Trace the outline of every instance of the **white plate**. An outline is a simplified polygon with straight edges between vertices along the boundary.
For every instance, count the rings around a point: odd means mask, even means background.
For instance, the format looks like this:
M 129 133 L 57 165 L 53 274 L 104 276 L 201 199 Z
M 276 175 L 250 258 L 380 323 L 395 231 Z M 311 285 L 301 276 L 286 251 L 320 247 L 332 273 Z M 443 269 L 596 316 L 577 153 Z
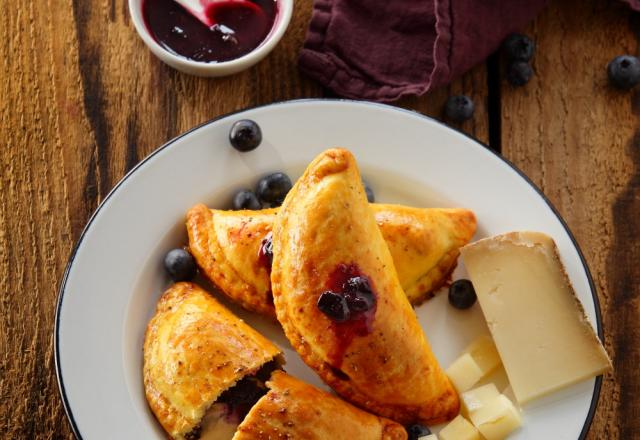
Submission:
M 355 153 L 364 176 L 373 188 L 379 201 L 403 203 L 417 206 L 464 207 L 472 209 L 478 217 L 478 238 L 509 231 L 526 229 L 546 232 L 555 239 L 571 280 L 589 318 L 601 334 L 597 298 L 587 267 L 570 231 L 538 189 L 512 165 L 472 139 L 422 115 L 392 107 L 361 102 L 304 100 L 255 108 L 209 122 L 177 138 L 155 151 L 122 179 L 93 215 L 70 259 L 60 290 L 55 332 L 57 374 L 66 410 L 77 437 L 87 439 L 165 439 L 146 403 L 141 379 L 143 335 L 157 300 L 169 283 L 161 262 L 166 251 L 187 242 L 183 216 L 189 207 L 201 201 L 217 208 L 228 207 L 235 189 L 253 185 L 265 173 L 283 170 L 296 179 L 314 156 L 328 147 L 343 146 Z M 524 440 L 574 440 L 585 436 L 599 395 L 599 381 L 591 379 L 524 409 L 524 427 L 509 438 Z M 460 312 L 448 306 L 445 293 L 417 308 L 417 314 L 442 365 L 447 366 L 478 333 L 487 332 L 479 306 Z M 240 316 L 285 350 L 288 372 L 316 385 L 323 385 L 293 351 L 277 325 L 232 307 Z M 264 138 L 262 145 L 250 153 L 239 153 L 228 145 L 228 133 L 232 122 L 247 117 L 260 123 Z M 453 277 L 465 276 L 462 264 Z

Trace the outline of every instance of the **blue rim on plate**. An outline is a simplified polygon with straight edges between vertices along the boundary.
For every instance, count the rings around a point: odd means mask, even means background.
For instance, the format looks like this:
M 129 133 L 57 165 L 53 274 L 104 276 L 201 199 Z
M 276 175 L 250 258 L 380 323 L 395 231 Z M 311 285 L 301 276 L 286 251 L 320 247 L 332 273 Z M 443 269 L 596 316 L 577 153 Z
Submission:
M 159 152 L 172 146 L 176 141 L 201 128 L 217 121 L 249 110 L 293 103 L 313 102 L 317 101 L 348 102 L 381 107 L 422 117 L 448 129 L 458 132 L 489 151 L 520 175 L 538 194 L 547 205 L 557 218 L 569 237 L 577 252 L 587 277 L 595 308 L 597 334 L 604 345 L 604 338 L 600 305 L 593 279 L 585 258 L 576 240 L 569 227 L 556 208 L 535 183 L 522 171 L 518 167 L 498 153 L 491 149 L 487 144 L 464 132 L 418 112 L 405 109 L 385 104 L 344 99 L 298 99 L 294 100 L 282 101 L 251 107 L 225 114 L 198 125 L 167 142 L 155 150 L 133 167 L 113 188 L 102 201 L 87 223 L 71 253 L 60 284 L 56 308 L 54 332 L 54 357 L 57 379 L 64 409 L 76 438 L 83 439 L 73 415 L 66 394 L 59 359 L 59 328 L 60 312 L 64 298 L 65 288 L 69 273 L 83 239 L 97 215 L 109 199 L 128 178 Z M 599 399 L 602 383 L 602 376 L 598 376 L 595 382 L 594 389 L 588 413 L 578 440 L 585 439 L 593 420 Z

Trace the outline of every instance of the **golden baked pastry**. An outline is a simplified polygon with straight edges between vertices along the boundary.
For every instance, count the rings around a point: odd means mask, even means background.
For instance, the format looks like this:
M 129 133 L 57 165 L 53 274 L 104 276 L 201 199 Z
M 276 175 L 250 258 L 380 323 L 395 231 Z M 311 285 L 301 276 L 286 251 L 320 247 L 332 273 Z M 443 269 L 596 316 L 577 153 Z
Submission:
M 277 317 L 292 345 L 306 363 L 318 373 L 324 381 L 346 399 L 376 414 L 404 423 L 420 421 L 431 425 L 449 420 L 458 414 L 459 404 L 457 394 L 433 354 L 400 284 L 391 255 L 368 205 L 355 160 L 351 153 L 343 149 L 331 149 L 321 154 L 312 162 L 287 196 L 276 218 L 273 229 L 273 264 L 271 278 Z
M 146 398 L 158 421 L 172 438 L 192 440 L 203 438 L 230 439 L 243 416 L 266 390 L 263 384 L 280 361 L 280 351 L 277 347 L 230 312 L 204 290 L 193 283 L 181 282 L 170 287 L 159 300 L 156 313 L 148 325 L 145 337 L 143 375 Z
M 190 249 L 202 271 L 230 298 L 245 308 L 262 314 L 275 316 L 269 274 L 271 262 L 267 255 L 261 251 L 265 239 L 269 237 L 278 210 L 242 211 L 211 210 L 200 204 L 193 207 L 187 214 L 187 226 Z M 475 233 L 476 221 L 473 212 L 463 209 L 415 208 L 397 205 L 371 204 L 376 220 L 390 251 L 402 286 L 410 302 L 415 305 L 427 299 L 449 279 L 449 275 L 456 265 L 460 247 L 468 243 Z
M 355 440 L 359 439 L 376 440 L 406 440 L 407 434 L 402 426 L 393 421 L 370 414 L 353 406 L 330 394 L 320 390 L 280 371 L 275 371 L 267 384 L 269 390 L 250 411 L 239 427 L 233 440 L 301 439 L 308 440 Z

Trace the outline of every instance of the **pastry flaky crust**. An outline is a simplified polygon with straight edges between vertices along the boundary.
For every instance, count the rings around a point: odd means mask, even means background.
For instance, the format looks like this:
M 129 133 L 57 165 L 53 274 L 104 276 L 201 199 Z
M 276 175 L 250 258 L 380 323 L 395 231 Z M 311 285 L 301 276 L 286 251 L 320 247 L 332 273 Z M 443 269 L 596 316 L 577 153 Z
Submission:
M 419 421 L 434 424 L 451 419 L 458 413 L 459 403 L 457 395 L 433 354 L 411 306 L 403 292 L 389 251 L 368 205 L 354 157 L 345 149 L 331 149 L 318 156 L 310 165 L 287 196 L 274 224 L 272 284 L 277 317 L 291 343 L 306 363 L 316 371 L 326 383 L 348 400 L 374 413 L 404 423 Z M 374 314 L 366 333 L 348 334 L 317 308 L 318 298 L 326 288 L 337 267 L 344 264 L 357 266 L 362 274 L 368 277 L 376 298 Z
M 187 227 L 191 252 L 207 277 L 219 287 L 227 296 L 247 309 L 266 315 L 275 316 L 268 269 L 258 258 L 261 242 L 271 230 L 276 217 L 276 209 L 256 211 L 235 211 L 211 210 L 201 204 L 193 207 L 187 214 Z M 413 208 L 399 205 L 371 204 L 377 223 L 388 246 L 402 286 L 410 302 L 416 305 L 431 297 L 449 278 L 450 272 L 455 268 L 460 248 L 470 241 L 476 230 L 476 220 L 473 212 L 464 209 Z
M 202 271 L 223 293 L 246 309 L 267 315 L 275 316 L 268 267 L 259 261 L 258 255 L 262 240 L 271 231 L 276 209 L 256 211 L 233 211 L 211 210 L 201 204 L 195 206 L 188 211 L 186 224 L 189 238 L 189 247 L 191 252 Z
M 444 284 L 449 280 L 449 276 L 455 267 L 460 253 L 459 249 L 471 240 L 476 230 L 476 218 L 472 211 L 465 209 L 416 208 L 398 205 L 380 204 L 371 204 L 375 219 L 391 254 L 401 286 L 410 302 L 416 305 L 431 297 Z
M 224 391 L 248 374 L 256 372 L 260 367 L 280 354 L 277 347 L 230 312 L 204 290 L 192 283 L 181 282 L 170 287 L 159 300 L 156 313 L 149 323 L 145 334 L 143 375 L 146 398 L 153 412 L 164 429 L 175 439 L 181 439 L 199 425 L 206 411 Z
M 403 427 L 396 422 L 370 414 L 353 406 L 330 394 L 320 390 L 280 371 L 275 371 L 267 385 L 270 391 L 258 401 L 239 426 L 233 440 L 303 439 L 308 440 L 354 440 L 358 439 L 379 440 L 406 440 L 407 434 Z

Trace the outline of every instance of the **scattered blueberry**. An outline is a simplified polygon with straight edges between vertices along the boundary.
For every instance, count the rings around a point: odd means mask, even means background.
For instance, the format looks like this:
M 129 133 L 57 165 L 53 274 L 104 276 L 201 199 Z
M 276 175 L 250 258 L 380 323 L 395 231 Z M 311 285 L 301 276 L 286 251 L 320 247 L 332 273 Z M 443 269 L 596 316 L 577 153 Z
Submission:
M 261 130 L 257 123 L 251 120 L 246 119 L 237 121 L 233 124 L 229 133 L 229 140 L 232 146 L 237 150 L 243 152 L 248 152 L 258 147 L 262 140 L 262 135 Z
M 334 321 L 339 322 L 344 322 L 350 318 L 350 311 L 345 297 L 337 293 L 329 291 L 325 291 L 320 296 L 317 303 L 318 309 Z
M 239 191 L 234 197 L 233 202 L 233 209 L 236 210 L 257 210 L 261 209 L 261 204 L 257 197 L 253 191 L 244 189 Z
M 470 280 L 464 279 L 454 281 L 449 288 L 448 298 L 451 305 L 456 308 L 461 309 L 468 309 L 476 302 L 477 298 L 475 290 Z
M 607 70 L 610 83 L 616 87 L 622 89 L 630 89 L 640 82 L 640 61 L 637 57 L 629 55 L 623 55 L 615 58 L 608 64 Z
M 521 61 L 517 61 L 509 65 L 506 78 L 508 82 L 512 85 L 517 87 L 525 85 L 531 78 L 533 74 L 533 70 L 531 66 L 526 62 Z
M 285 197 L 292 187 L 291 179 L 285 174 L 281 172 L 277 172 L 264 177 L 258 181 L 256 192 L 261 201 L 270 203 L 281 204 Z
M 375 201 L 375 197 L 374 193 L 372 189 L 368 184 L 367 182 L 363 181 L 363 184 L 367 198 L 368 202 L 370 203 L 374 203 Z
M 181 248 L 170 250 L 166 255 L 164 261 L 165 269 L 174 281 L 186 281 L 192 279 L 196 274 L 197 270 L 195 261 L 192 255 L 187 251 Z
M 445 105 L 445 116 L 449 119 L 455 122 L 462 122 L 470 119 L 473 115 L 475 107 L 474 103 L 468 96 L 462 95 L 456 95 L 448 98 Z
M 414 424 L 406 427 L 408 435 L 408 440 L 417 440 L 424 436 L 431 434 L 431 432 L 429 428 L 423 425 L 419 424 Z
M 511 61 L 522 61 L 527 62 L 533 57 L 535 50 L 535 43 L 526 35 L 514 33 L 507 36 L 503 43 L 503 49 L 507 58 Z

